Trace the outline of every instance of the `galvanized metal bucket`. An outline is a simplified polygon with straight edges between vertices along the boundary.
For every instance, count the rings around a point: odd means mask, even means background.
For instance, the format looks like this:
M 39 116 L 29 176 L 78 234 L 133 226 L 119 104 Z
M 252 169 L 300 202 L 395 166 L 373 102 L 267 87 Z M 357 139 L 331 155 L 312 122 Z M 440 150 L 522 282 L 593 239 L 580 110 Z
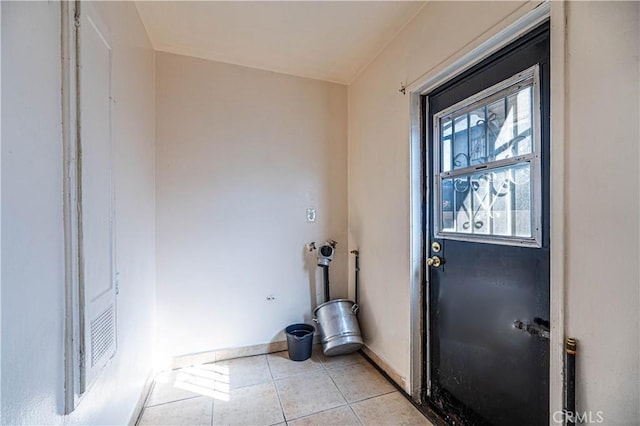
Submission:
M 327 356 L 333 356 L 342 355 L 354 352 L 360 349 L 363 344 L 363 342 L 356 314 L 359 307 L 354 302 L 346 299 L 336 299 L 322 304 L 315 309 L 314 314 L 319 327 L 322 338 L 323 353 Z

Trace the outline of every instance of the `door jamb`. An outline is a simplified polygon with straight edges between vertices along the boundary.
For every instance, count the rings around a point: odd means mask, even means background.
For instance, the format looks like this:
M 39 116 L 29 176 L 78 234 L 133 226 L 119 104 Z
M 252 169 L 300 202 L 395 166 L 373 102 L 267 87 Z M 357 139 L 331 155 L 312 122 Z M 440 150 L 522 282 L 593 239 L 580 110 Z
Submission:
M 566 20 L 564 3 L 546 1 L 536 5 L 525 4 L 495 26 L 495 30 L 476 39 L 468 50 L 439 65 L 406 86 L 410 104 L 410 254 L 411 261 L 410 344 L 411 361 L 410 366 L 410 387 L 412 398 L 419 403 L 423 403 L 422 396 L 424 390 L 429 391 L 429 386 L 423 390 L 423 373 L 427 373 L 425 381 L 429 382 L 428 372 L 423 369 L 429 363 L 428 354 L 423 352 L 424 318 L 428 321 L 428 314 L 423 308 L 423 299 L 428 296 L 428 284 L 423 260 L 424 251 L 422 202 L 425 190 L 422 174 L 423 163 L 421 97 L 438 86 L 473 66 L 547 20 L 551 21 L 550 37 L 551 49 L 551 94 L 550 165 L 550 314 L 551 330 L 550 349 L 549 406 L 550 424 L 554 424 L 553 413 L 562 410 L 563 400 L 563 342 L 565 327 L 564 302 L 564 288 L 565 276 L 564 265 L 565 241 L 564 166 L 565 66 Z M 425 175 L 429 174 L 429 165 L 425 162 L 427 169 Z
M 79 329 L 79 272 L 80 264 L 79 231 L 78 162 L 78 133 L 77 118 L 78 98 L 77 79 L 78 65 L 77 61 L 78 49 L 77 33 L 79 10 L 79 0 L 61 2 L 61 75 L 62 146 L 63 152 L 63 215 L 65 284 L 64 289 L 65 304 L 64 319 L 64 399 L 63 415 L 67 415 L 74 411 L 81 398 L 79 384 L 80 364 Z

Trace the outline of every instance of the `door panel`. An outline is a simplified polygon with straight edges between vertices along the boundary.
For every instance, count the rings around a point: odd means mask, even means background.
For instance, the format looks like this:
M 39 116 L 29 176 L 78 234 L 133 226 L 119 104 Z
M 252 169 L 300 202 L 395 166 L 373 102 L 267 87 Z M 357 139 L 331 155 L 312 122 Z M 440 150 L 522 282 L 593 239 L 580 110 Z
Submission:
M 549 31 L 545 24 L 454 80 L 431 93 L 425 98 L 425 133 L 428 137 L 428 170 L 434 172 L 427 178 L 429 210 L 427 256 L 436 256 L 444 263 L 430 261 L 428 310 L 429 314 L 430 391 L 429 400 L 455 423 L 511 425 L 540 425 L 548 423 L 549 342 L 547 333 L 549 312 Z M 514 110 L 498 105 L 509 97 L 498 94 L 504 87 L 496 89 L 492 99 L 484 92 L 537 65 L 539 84 L 533 90 L 539 90 L 539 103 L 534 103 L 534 110 L 540 120 L 532 127 L 537 153 L 514 147 L 513 156 L 496 148 L 497 132 L 492 135 L 490 125 L 498 125 L 504 133 L 504 122 Z M 463 105 L 469 99 L 467 111 L 460 109 L 448 116 L 437 115 Z M 535 218 L 527 230 L 525 216 L 535 206 Z M 528 176 L 529 184 L 518 186 L 517 176 Z M 438 253 L 431 249 L 431 242 L 438 242 L 441 248 Z M 446 136 L 447 116 L 451 121 L 452 130 Z M 499 215 L 511 212 L 509 221 Z M 473 103 L 485 99 L 482 108 Z M 530 205 L 517 200 L 517 191 L 521 200 L 529 200 Z M 467 146 L 456 138 L 466 138 Z M 486 134 L 472 136 L 482 129 Z
M 108 29 L 103 23 L 94 5 L 85 1 L 81 6 L 77 36 L 80 48 L 78 53 L 79 71 L 77 75 L 77 90 L 79 94 L 78 110 L 80 172 L 79 176 L 80 204 L 80 248 L 81 252 L 80 305 L 80 351 L 81 355 L 80 382 L 80 393 L 84 393 L 115 354 L 117 347 L 117 314 L 114 263 L 114 193 L 112 177 L 113 162 L 112 117 L 112 51 Z

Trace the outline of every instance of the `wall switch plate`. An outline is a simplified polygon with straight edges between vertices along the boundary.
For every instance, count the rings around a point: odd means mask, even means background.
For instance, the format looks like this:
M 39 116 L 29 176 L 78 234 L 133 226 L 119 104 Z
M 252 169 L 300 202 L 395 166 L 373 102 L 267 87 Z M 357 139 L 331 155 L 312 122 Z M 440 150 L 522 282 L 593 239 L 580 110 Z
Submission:
M 316 220 L 316 209 L 309 208 L 306 210 L 306 214 L 307 222 L 315 222 Z

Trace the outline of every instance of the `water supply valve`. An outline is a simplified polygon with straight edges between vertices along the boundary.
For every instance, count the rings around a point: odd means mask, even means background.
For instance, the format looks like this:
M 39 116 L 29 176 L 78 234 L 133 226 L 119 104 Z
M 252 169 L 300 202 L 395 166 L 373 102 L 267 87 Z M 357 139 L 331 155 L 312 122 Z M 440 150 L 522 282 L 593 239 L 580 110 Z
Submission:
M 318 266 L 324 266 L 328 267 L 330 263 L 333 259 L 337 242 L 333 240 L 326 240 L 328 241 L 321 245 L 317 251 Z

